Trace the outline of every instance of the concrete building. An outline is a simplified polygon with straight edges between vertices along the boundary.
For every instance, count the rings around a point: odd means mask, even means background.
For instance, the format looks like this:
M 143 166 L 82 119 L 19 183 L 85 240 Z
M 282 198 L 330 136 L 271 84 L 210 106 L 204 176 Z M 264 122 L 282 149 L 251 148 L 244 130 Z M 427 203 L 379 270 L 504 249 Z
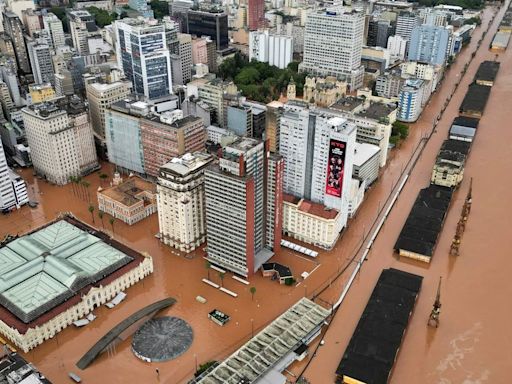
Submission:
M 443 75 L 444 66 L 440 65 L 433 65 L 422 62 L 418 62 L 411 61 L 400 64 L 400 69 L 402 74 L 402 78 L 406 79 L 412 77 L 424 80 L 432 86 L 427 90 L 431 93 L 435 91 L 440 82 Z
M 55 81 L 55 91 L 57 96 L 70 96 L 74 94 L 73 79 L 70 71 L 66 69 L 63 69 L 54 75 Z
M 141 119 L 141 136 L 144 160 L 144 169 L 146 174 L 153 177 L 157 177 L 161 167 L 172 159 L 190 152 L 197 152 L 205 149 L 206 134 L 202 119 L 194 116 L 181 117 L 173 114 L 164 113 L 160 115 L 149 115 Z
M 207 48 L 208 42 L 212 40 L 208 37 L 193 37 L 192 40 L 192 64 L 204 64 L 208 65 L 208 50 Z
M 343 228 L 342 216 L 340 212 L 334 209 L 327 209 L 322 204 L 316 203 L 291 195 L 285 194 L 283 198 L 283 234 L 294 238 L 300 241 L 325 249 L 332 249 L 336 243 Z
M 250 31 L 254 31 L 264 26 L 265 22 L 265 16 L 264 18 L 265 8 L 265 0 L 247 0 L 247 26 Z
M 191 35 L 179 33 L 177 36 L 178 42 L 177 48 L 175 52 L 171 53 L 170 60 L 171 58 L 172 74 L 172 82 L 174 86 L 185 85 L 192 80 L 192 68 L 193 64 L 192 51 L 192 40 Z
M 228 31 L 228 15 L 222 8 L 218 7 L 218 8 L 213 7 L 207 10 L 206 9 L 196 10 L 188 10 L 187 14 L 188 28 L 188 33 L 197 36 L 209 36 L 216 44 L 216 50 L 223 50 L 227 49 L 229 44 Z
M 331 76 L 325 77 L 319 77 L 307 76 L 303 88 L 303 100 L 321 107 L 328 107 L 335 103 L 339 99 L 345 96 L 347 89 L 347 85 L 345 82 L 337 80 L 336 78 Z
M 253 132 L 252 115 L 250 107 L 238 106 L 227 106 L 227 129 L 233 133 L 238 136 L 249 137 L 253 137 Z
M 170 54 L 166 40 L 166 29 L 165 24 L 141 19 L 126 19 L 114 21 L 117 39 L 116 44 L 116 54 L 118 62 L 118 68 L 122 69 L 127 79 L 132 82 L 134 93 L 145 96 L 149 100 L 157 99 L 172 94 L 172 80 Z M 131 43 L 133 41 L 138 44 Z
M 414 27 L 411 36 L 408 53 L 408 60 L 424 62 L 435 65 L 444 65 L 447 58 L 447 54 L 449 46 L 450 33 L 447 28 L 428 25 L 422 25 Z
M 28 203 L 28 197 L 26 185 L 23 179 L 8 167 L 2 143 L 0 139 L 0 211 L 10 210 Z
M 269 143 L 269 150 L 273 153 L 279 153 L 280 124 L 281 114 L 282 116 L 284 104 L 278 101 L 272 101 L 266 105 L 267 109 L 265 115 L 266 113 L 265 128 L 265 137 Z
M 390 99 L 394 98 L 398 98 L 400 91 L 405 80 L 402 78 L 401 73 L 389 72 L 378 76 L 376 81 L 375 90 L 378 96 Z
M 153 183 L 146 181 L 139 177 L 133 175 L 118 184 L 105 189 L 101 188 L 97 191 L 98 209 L 130 225 L 134 224 L 149 216 L 157 211 L 157 206 L 156 187 Z
M 108 156 L 110 162 L 116 165 L 118 169 L 125 173 L 134 172 L 141 175 L 145 174 L 143 148 L 141 136 L 140 118 L 147 115 L 150 111 L 150 105 L 132 98 L 128 98 L 114 103 L 105 111 L 105 134 Z
M 98 163 L 89 116 L 83 103 L 77 98 L 72 98 L 68 100 L 64 98 L 27 107 L 22 110 L 27 139 L 30 149 L 35 172 L 49 181 L 59 185 L 68 184 L 70 176 L 79 176 L 88 174 L 98 168 Z
M 399 104 L 397 120 L 405 122 L 415 122 L 419 117 L 423 109 L 423 106 L 425 101 L 423 97 L 425 85 L 425 81 L 420 79 L 407 79 L 401 89 L 399 96 Z
M 388 39 L 393 33 L 393 27 L 389 20 L 370 20 L 368 27 L 368 32 L 366 45 L 373 47 L 380 47 L 385 48 L 387 47 Z
M 463 141 L 472 142 L 475 138 L 479 122 L 479 119 L 475 118 L 459 116 L 454 119 L 450 128 L 449 133 L 449 139 Z
M 352 173 L 352 177 L 360 180 L 364 182 L 367 188 L 376 181 L 379 175 L 380 155 L 380 149 L 378 146 L 366 143 L 356 143 L 353 169 Z
M 128 0 L 128 6 L 132 9 L 136 11 L 140 14 L 146 19 L 154 19 L 154 12 L 151 8 L 150 4 L 145 0 Z
M 52 13 L 46 13 L 48 14 L 43 16 L 43 21 L 44 29 L 48 32 L 49 36 L 48 43 L 52 49 L 56 49 L 65 45 L 65 39 L 62 22 L 57 17 L 57 16 Z
M 267 261 L 280 246 L 279 238 L 281 231 L 282 220 L 279 220 L 280 210 L 282 174 L 282 160 L 278 158 L 267 159 L 267 152 L 263 142 L 249 138 L 239 138 L 223 148 L 219 163 L 206 169 L 205 174 L 206 208 L 207 242 L 208 242 L 207 259 L 213 263 L 245 277 L 252 275 Z M 272 167 L 267 166 L 269 162 L 273 163 Z M 274 196 L 267 196 L 270 191 Z
M 64 216 L 20 237 L 15 237 L 2 243 L 0 247 L 0 255 L 5 262 L 2 269 L 1 310 L 0 332 L 25 353 L 53 337 L 59 332 L 113 298 L 154 271 L 152 259 L 147 253 L 143 255 L 110 238 L 105 234 L 69 216 Z M 43 289 L 46 294 L 40 295 Z
M 341 225 L 345 226 L 348 216 L 348 194 L 352 170 L 357 126 L 346 120 L 341 112 L 311 107 L 304 103 L 298 102 L 289 102 L 285 105 L 280 126 L 280 147 L 279 151 L 285 161 L 284 184 L 284 192 L 337 210 L 341 213 Z
M 131 92 L 133 86 L 131 82 L 124 80 L 108 83 L 97 83 L 99 82 L 86 83 L 85 87 L 86 89 L 87 100 L 89 104 L 89 112 L 92 126 L 95 134 L 101 139 L 105 139 L 105 117 L 107 109 L 115 102 L 125 99 Z
M 31 65 L 35 84 L 49 83 L 53 84 L 55 83 L 54 76 L 54 70 L 50 51 L 50 47 L 47 43 L 45 39 L 39 38 L 31 41 L 27 41 L 27 49 Z
M 401 36 L 403 38 L 408 42 L 410 41 L 413 29 L 418 26 L 422 24 L 421 18 L 413 12 L 402 11 L 397 17 L 396 24 L 396 30 L 395 35 Z
M 463 153 L 446 150 L 440 150 L 433 168 L 431 178 L 431 183 L 440 186 L 455 188 L 462 182 L 464 174 L 464 169 L 466 157 Z
M 328 11 L 324 10 L 308 14 L 305 30 L 304 41 L 304 56 L 300 68 L 310 74 L 326 76 L 334 76 L 347 82 L 352 90 L 362 87 L 364 70 L 361 64 L 361 60 L 364 32 L 364 14 L 354 11 L 349 12 L 343 11 Z
M 224 128 L 224 96 L 226 93 L 232 95 L 237 94 L 237 89 L 233 82 L 225 82 L 217 78 L 205 83 L 200 84 L 197 86 L 199 99 L 208 105 L 213 109 L 214 113 L 212 117 L 212 123 Z
M 392 61 L 401 61 L 405 59 L 407 46 L 407 40 L 399 35 L 389 36 L 387 43 L 387 49 L 389 50 Z
M 349 213 L 349 218 L 353 218 L 356 215 L 357 211 L 364 199 L 365 192 L 366 186 L 364 182 L 358 179 L 352 178 L 350 188 L 350 193 L 348 209 Z
M 279 68 L 284 69 L 293 61 L 293 38 L 288 36 L 283 35 L 271 34 L 267 29 L 262 31 L 252 31 L 249 35 L 249 60 L 255 60 L 268 63 Z
M 4 31 L 10 38 L 12 42 L 15 53 L 18 69 L 27 74 L 31 73 L 30 62 L 25 43 L 24 34 L 24 27 L 19 17 L 13 12 L 6 10 L 4 10 L 2 14 Z
M 181 157 L 172 159 L 169 163 L 162 166 L 159 173 L 157 189 L 158 195 L 159 238 L 165 244 L 184 252 L 190 252 L 206 241 L 206 215 L 204 173 L 205 169 L 214 160 L 211 155 L 201 152 L 187 153 Z
M 22 20 L 24 25 L 27 32 L 30 37 L 35 37 L 35 34 L 40 31 L 43 27 L 42 22 L 42 16 L 40 11 L 36 11 L 30 8 L 28 9 L 22 10 Z
M 90 33 L 96 32 L 98 29 L 95 23 L 95 18 L 86 10 L 67 10 L 67 15 L 69 22 L 69 28 L 71 35 L 73 46 L 79 55 L 87 55 L 90 53 L 88 49 L 87 39 Z

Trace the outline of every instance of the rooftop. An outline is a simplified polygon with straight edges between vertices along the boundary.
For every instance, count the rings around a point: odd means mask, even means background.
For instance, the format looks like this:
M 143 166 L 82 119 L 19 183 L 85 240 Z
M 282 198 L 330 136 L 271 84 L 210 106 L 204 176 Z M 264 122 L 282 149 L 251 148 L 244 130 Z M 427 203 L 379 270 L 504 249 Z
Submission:
M 192 154 L 188 153 L 181 157 L 175 158 L 166 164 L 162 166 L 160 172 L 163 173 L 170 173 L 177 176 L 183 177 L 195 172 L 200 169 L 203 168 L 213 161 L 213 157 L 209 154 L 202 152 L 196 152 Z
M 454 152 L 458 152 L 463 154 L 466 155 L 468 154 L 471 147 L 471 143 L 463 141 L 449 139 L 444 141 L 442 145 L 441 150 L 446 150 Z
M 461 116 L 459 116 L 454 119 L 451 126 L 462 126 L 472 128 L 477 128 L 479 123 L 479 120 L 475 118 Z
M 18 353 L 9 351 L 4 345 L 0 358 L 0 384 L 50 384 L 50 381 L 43 376 L 34 366 L 22 358 Z
M 156 192 L 156 187 L 154 184 L 143 179 L 138 176 L 130 176 L 129 178 L 120 184 L 103 190 L 98 191 L 98 194 L 104 195 L 128 207 L 135 205 L 143 200 L 142 195 L 146 193 L 155 194 Z
M 127 265 L 141 256 L 112 242 L 107 242 L 108 237 L 72 218 L 67 217 L 51 223 L 46 226 L 31 233 L 3 244 L 0 248 L 0 257 L 3 262 L 0 266 L 0 316 L 5 323 L 15 327 L 22 333 L 33 321 L 37 326 L 39 318 L 61 305 L 70 306 L 79 301 L 84 289 L 88 289 Z
M 338 100 L 337 102 L 330 106 L 330 108 L 347 112 L 351 112 L 352 111 L 358 107 L 363 104 L 364 100 L 361 98 L 357 98 L 352 96 L 348 96 Z
M 295 304 L 219 365 L 210 372 L 201 380 L 201 384 L 227 384 L 254 383 L 284 357 L 302 344 L 304 339 L 323 324 L 330 312 L 307 298 L 303 298 Z
M 283 201 L 293 204 L 298 206 L 298 210 L 323 219 L 330 220 L 334 220 L 340 212 L 334 209 L 325 207 L 324 205 L 283 193 Z
M 494 82 L 498 72 L 501 63 L 494 61 L 483 61 L 480 65 L 475 76 L 475 81 L 487 81 Z
M 354 160 L 353 163 L 354 166 L 359 167 L 363 165 L 375 156 L 379 154 L 380 150 L 378 146 L 366 143 L 356 143 Z
M 390 113 L 397 109 L 396 104 L 383 104 L 385 103 L 371 102 L 369 107 L 359 113 L 361 116 L 377 120 L 388 117 Z
M 460 112 L 471 112 L 475 111 L 480 113 L 483 113 L 485 107 L 490 94 L 491 88 L 487 86 L 474 83 L 468 87 L 468 90 L 459 109 Z

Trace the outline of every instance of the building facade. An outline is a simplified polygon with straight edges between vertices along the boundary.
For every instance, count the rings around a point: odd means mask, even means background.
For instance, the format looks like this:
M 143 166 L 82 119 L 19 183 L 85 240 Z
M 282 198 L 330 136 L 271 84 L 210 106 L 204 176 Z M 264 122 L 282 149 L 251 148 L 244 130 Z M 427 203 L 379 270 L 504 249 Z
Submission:
M 265 14 L 265 0 L 247 0 L 247 26 L 250 31 L 254 31 L 264 26 L 265 22 L 264 14 Z
M 401 89 L 399 96 L 399 105 L 397 119 L 404 122 L 415 122 L 419 117 L 423 109 L 424 99 L 423 99 L 425 83 L 424 80 L 418 79 L 407 79 Z
M 202 36 L 209 36 L 212 40 L 216 42 L 216 50 L 223 50 L 227 49 L 229 45 L 228 30 L 228 15 L 221 9 L 212 9 L 210 10 L 189 10 L 187 14 L 188 28 L 188 33 L 199 37 Z
M 90 33 L 97 31 L 97 27 L 95 23 L 95 18 L 86 10 L 67 10 L 67 16 L 69 21 L 69 25 L 73 46 L 79 55 L 83 56 L 89 54 L 87 39 Z
M 265 128 L 265 137 L 269 142 L 269 150 L 273 153 L 279 153 L 280 120 L 283 110 L 284 104 L 278 101 L 272 101 L 266 105 L 267 109 L 266 111 Z
M 184 252 L 191 252 L 206 240 L 206 216 L 204 174 L 205 168 L 214 160 L 211 155 L 201 152 L 196 152 L 192 154 L 186 154 L 179 158 L 175 158 L 161 168 L 159 173 L 157 186 L 158 198 L 159 238 L 165 244 Z
M 24 34 L 24 27 L 19 17 L 13 12 L 4 10 L 2 15 L 4 32 L 10 37 L 15 53 L 18 69 L 27 74 L 31 73 L 31 70 L 29 58 L 25 43 Z
M 50 47 L 45 39 L 38 38 L 27 43 L 27 48 L 35 83 L 38 84 L 48 83 L 55 84 L 52 56 L 50 52 Z
M 408 54 L 408 61 L 418 61 L 428 63 L 434 65 L 444 65 L 447 58 L 447 54 L 449 46 L 450 34 L 449 30 L 445 28 L 431 25 L 422 25 L 414 28 L 412 32 L 411 37 Z
M 49 37 L 48 42 L 52 49 L 56 49 L 65 45 L 65 39 L 62 22 L 58 19 L 56 15 L 52 13 L 47 13 L 47 15 L 43 16 L 43 22 L 44 28 L 48 33 Z
M 283 35 L 271 34 L 267 29 L 262 31 L 252 31 L 249 35 L 249 60 L 255 60 L 268 63 L 282 69 L 286 68 L 293 60 L 293 38 L 288 36 Z
M 379 175 L 380 163 L 380 149 L 378 146 L 366 143 L 356 143 L 355 150 L 354 163 L 352 177 L 364 182 L 368 188 L 374 181 L 376 181 Z

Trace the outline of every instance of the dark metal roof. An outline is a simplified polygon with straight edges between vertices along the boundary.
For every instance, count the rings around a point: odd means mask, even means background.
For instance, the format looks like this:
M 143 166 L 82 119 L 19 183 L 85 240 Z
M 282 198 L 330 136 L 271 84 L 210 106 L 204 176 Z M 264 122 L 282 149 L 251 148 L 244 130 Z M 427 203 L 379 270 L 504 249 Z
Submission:
M 474 83 L 468 87 L 468 90 L 460 107 L 459 111 L 463 113 L 464 112 L 476 112 L 481 115 L 483 112 L 490 94 L 491 87 Z
M 479 119 L 469 117 L 459 116 L 453 120 L 452 125 L 456 125 L 461 126 L 472 128 L 477 128 L 479 123 Z
M 494 82 L 498 72 L 501 63 L 494 61 L 483 61 L 480 65 L 475 76 L 475 81 L 489 81 Z
M 458 140 L 448 139 L 443 142 L 441 149 L 441 151 L 446 150 L 446 151 L 457 152 L 461 153 L 467 156 L 469 152 L 471 147 L 471 143 L 469 142 L 462 141 Z
M 387 383 L 419 292 L 423 277 L 391 268 L 382 271 L 380 276 L 340 363 L 336 372 L 339 377 L 337 382 L 341 383 L 342 377 L 346 376 L 368 384 L 383 384 Z

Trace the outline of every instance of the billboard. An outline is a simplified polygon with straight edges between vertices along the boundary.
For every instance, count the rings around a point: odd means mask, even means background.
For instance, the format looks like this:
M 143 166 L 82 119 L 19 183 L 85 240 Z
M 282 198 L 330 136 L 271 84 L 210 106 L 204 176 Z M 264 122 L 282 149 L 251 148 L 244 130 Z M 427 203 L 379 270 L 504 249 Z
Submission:
M 327 169 L 326 194 L 337 197 L 341 197 L 344 174 L 345 161 L 346 143 L 342 141 L 331 139 L 329 146 L 329 153 Z

